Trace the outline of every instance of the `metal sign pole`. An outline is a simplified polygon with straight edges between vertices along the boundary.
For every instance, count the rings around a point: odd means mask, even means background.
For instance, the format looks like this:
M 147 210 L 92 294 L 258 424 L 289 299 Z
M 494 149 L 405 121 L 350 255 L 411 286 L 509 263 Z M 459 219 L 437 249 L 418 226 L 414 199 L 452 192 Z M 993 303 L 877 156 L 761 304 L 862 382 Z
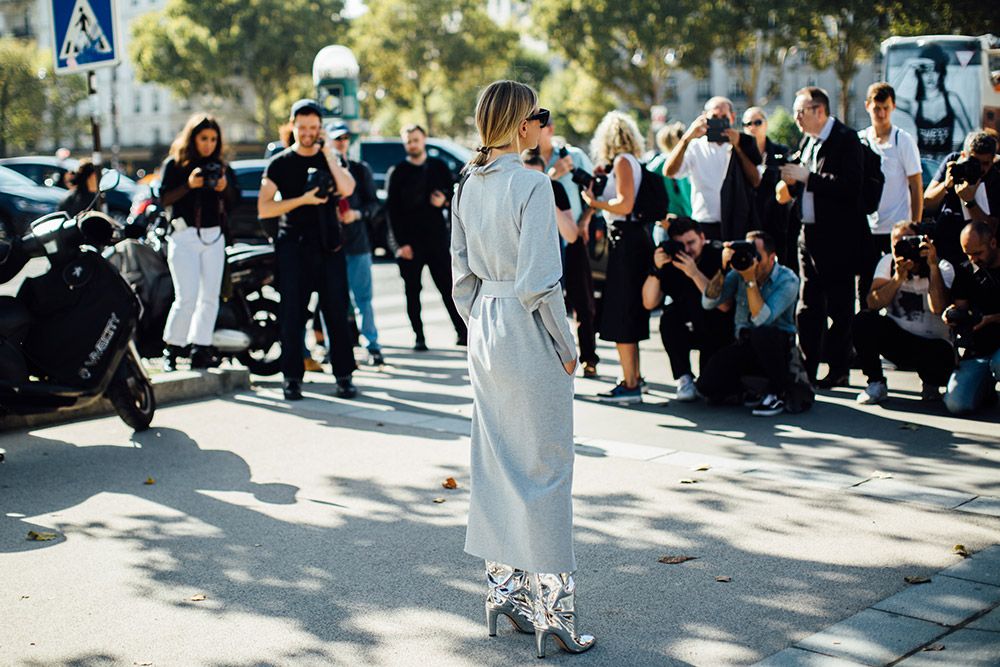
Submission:
M 87 71 L 87 80 L 90 109 L 91 130 L 93 145 L 92 161 L 98 168 L 98 208 L 106 213 L 107 209 L 104 194 L 100 187 L 100 182 L 103 175 L 102 163 L 103 165 L 99 113 L 99 104 L 96 83 L 96 72 L 92 69 Z

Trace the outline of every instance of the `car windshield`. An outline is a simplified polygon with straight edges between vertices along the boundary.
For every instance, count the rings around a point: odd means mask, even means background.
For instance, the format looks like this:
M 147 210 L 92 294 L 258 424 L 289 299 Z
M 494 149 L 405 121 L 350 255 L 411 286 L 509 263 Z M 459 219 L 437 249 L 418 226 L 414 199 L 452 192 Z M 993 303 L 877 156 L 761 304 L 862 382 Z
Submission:
M 4 167 L 0 167 L 0 187 L 23 187 L 36 185 L 31 179 L 8 168 Z

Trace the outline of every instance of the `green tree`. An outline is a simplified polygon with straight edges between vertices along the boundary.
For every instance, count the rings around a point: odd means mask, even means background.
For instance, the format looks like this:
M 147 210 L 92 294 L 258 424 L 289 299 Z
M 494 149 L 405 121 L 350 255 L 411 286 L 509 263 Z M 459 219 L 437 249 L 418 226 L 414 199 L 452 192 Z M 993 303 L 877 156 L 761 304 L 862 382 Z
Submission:
M 455 131 L 467 130 L 477 91 L 485 85 L 509 72 L 509 66 L 518 52 L 518 36 L 514 32 L 500 27 L 486 14 L 481 3 L 474 0 L 371 0 L 366 13 L 355 20 L 351 28 L 351 44 L 360 61 L 366 99 L 387 100 L 401 108 L 414 109 L 430 134 L 443 128 Z
M 89 97 L 85 74 L 76 74 L 54 75 L 51 52 L 45 51 L 43 55 L 47 62 L 45 69 L 39 71 L 44 87 L 47 130 L 47 137 L 57 147 L 69 144 L 76 146 L 80 135 L 89 129 L 89 118 L 80 113 L 80 104 Z
M 42 111 L 45 107 L 45 87 L 38 75 L 45 72 L 41 65 L 39 52 L 34 43 L 10 38 L 0 38 L 0 157 L 18 152 L 33 149 L 45 131 Z
M 538 35 L 546 40 L 552 50 L 578 66 L 603 86 L 605 90 L 628 106 L 643 110 L 666 101 L 669 77 L 679 67 L 703 74 L 712 53 L 714 27 L 708 17 L 712 9 L 711 4 L 694 0 L 677 0 L 668 4 L 657 0 L 633 0 L 625 2 L 566 0 L 548 0 L 533 4 L 532 14 Z
M 230 99 L 241 99 L 244 89 L 248 88 L 254 103 L 254 117 L 265 136 L 273 131 L 277 124 L 271 102 L 286 90 L 288 81 L 311 71 L 312 58 L 322 46 L 335 42 L 345 34 L 346 24 L 340 17 L 344 0 L 305 0 L 301 2 L 287 2 L 283 0 L 216 0 L 208 4 L 197 0 L 170 0 L 163 10 L 145 15 L 135 21 L 131 29 L 130 54 L 140 81 L 163 84 L 181 98 L 199 94 L 214 94 Z
M 582 70 L 579 66 L 571 64 L 550 74 L 543 83 L 540 90 L 541 104 L 552 111 L 556 133 L 564 137 L 569 141 L 588 150 L 587 146 L 598 124 L 608 110 L 616 106 L 615 101 L 601 83 Z
M 798 128 L 792 115 L 783 107 L 778 106 L 770 116 L 768 124 L 768 136 L 774 141 L 794 149 L 797 147 L 802 137 L 802 133 Z

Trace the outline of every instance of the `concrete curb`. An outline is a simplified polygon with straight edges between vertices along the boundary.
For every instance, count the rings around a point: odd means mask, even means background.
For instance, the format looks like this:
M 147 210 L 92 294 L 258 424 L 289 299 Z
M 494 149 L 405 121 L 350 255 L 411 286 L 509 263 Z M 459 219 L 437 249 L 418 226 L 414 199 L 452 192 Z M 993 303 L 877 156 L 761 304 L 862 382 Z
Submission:
M 157 374 L 152 377 L 157 408 L 173 403 L 206 397 L 223 395 L 237 390 L 250 388 L 250 372 L 245 369 L 226 368 L 201 371 L 179 371 Z M 113 414 L 114 410 L 107 399 L 102 398 L 87 406 L 79 409 L 31 415 L 10 415 L 0 418 L 0 431 L 5 431 L 49 425 Z

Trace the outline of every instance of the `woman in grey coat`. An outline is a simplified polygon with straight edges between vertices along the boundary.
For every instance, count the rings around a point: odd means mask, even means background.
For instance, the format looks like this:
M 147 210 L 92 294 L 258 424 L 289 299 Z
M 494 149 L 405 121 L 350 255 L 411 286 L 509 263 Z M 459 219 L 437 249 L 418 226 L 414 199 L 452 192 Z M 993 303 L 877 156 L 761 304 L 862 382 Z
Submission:
M 534 148 L 549 113 L 537 107 L 537 95 L 530 87 L 511 81 L 498 81 L 481 93 L 475 114 L 482 146 L 467 169 L 453 205 L 452 260 L 455 305 L 469 326 L 469 367 L 474 396 L 472 426 L 470 515 L 465 550 L 486 560 L 488 589 L 485 609 L 489 634 L 495 636 L 497 616 L 505 615 L 520 632 L 535 632 L 538 657 L 545 657 L 545 639 L 551 634 L 565 651 L 579 653 L 592 647 L 595 639 L 575 632 L 573 572 L 576 568 L 572 537 L 573 416 L 572 411 L 575 346 L 566 317 L 560 281 L 562 272 L 552 187 L 546 174 L 525 169 L 519 159 L 520 150 Z

